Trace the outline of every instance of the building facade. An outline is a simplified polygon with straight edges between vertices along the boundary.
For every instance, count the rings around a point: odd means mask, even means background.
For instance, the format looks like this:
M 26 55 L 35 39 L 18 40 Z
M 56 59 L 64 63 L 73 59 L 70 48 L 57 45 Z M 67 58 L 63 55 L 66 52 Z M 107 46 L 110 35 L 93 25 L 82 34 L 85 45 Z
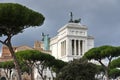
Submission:
M 58 30 L 58 34 L 55 37 L 51 38 L 50 43 L 50 48 L 52 55 L 53 56 L 58 59 L 60 59 L 64 61 L 70 61 L 74 59 L 78 59 L 82 57 L 83 56 L 85 52 L 94 47 L 94 39 L 91 35 L 90 37 L 87 32 L 88 30 L 87 26 L 81 24 L 79 23 L 71 22 L 67 24 Z

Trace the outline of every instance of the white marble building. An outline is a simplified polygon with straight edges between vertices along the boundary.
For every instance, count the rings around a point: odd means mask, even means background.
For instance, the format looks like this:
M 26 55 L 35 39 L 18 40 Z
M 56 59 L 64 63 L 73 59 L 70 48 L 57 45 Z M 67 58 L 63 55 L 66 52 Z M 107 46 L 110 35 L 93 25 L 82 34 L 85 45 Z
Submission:
M 72 61 L 70 60 L 81 58 L 84 54 L 85 52 L 94 47 L 94 39 L 93 37 L 88 35 L 87 33 L 88 29 L 87 26 L 81 24 L 79 23 L 71 22 L 67 24 L 58 30 L 58 34 L 55 37 L 51 38 L 50 43 L 50 48 L 52 55 L 53 56 L 58 59 L 60 59 L 64 61 Z

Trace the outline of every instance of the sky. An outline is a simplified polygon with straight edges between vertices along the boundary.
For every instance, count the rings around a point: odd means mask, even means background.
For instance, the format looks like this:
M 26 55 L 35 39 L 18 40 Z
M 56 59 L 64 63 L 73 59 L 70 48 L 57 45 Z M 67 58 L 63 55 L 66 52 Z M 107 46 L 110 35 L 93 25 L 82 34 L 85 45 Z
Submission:
M 57 30 L 59 29 L 66 24 L 67 24 L 70 19 L 69 13 L 73 11 L 73 15 L 74 19 L 78 19 L 81 18 L 81 23 L 82 25 L 86 25 L 88 28 L 88 34 L 94 36 L 95 40 L 95 46 L 107 45 L 120 46 L 120 4 L 120 0 L 0 0 L 0 3 L 18 3 L 27 7 L 33 10 L 43 14 L 45 18 L 44 24 L 35 28 L 31 28 L 25 29 L 23 33 L 20 33 L 12 38 L 12 42 L 13 46 L 18 46 L 25 45 L 32 46 L 34 45 L 34 41 L 39 40 L 37 41 L 41 41 L 42 36 L 41 35 L 42 32 L 46 33 L 44 34 L 49 34 L 49 35 L 51 38 L 57 35 Z M 2 38 L 4 37 L 0 38 L 0 39 L 4 39 Z M 2 45 L 1 43 L 0 45 Z

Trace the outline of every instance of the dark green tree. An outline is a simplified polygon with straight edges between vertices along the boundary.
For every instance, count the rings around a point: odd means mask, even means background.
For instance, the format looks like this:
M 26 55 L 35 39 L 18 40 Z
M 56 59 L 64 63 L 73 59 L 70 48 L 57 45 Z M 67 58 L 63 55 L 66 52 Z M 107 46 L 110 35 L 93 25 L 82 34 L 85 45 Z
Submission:
M 5 62 L 0 62 L 0 68 L 2 68 L 3 69 L 7 79 L 10 80 L 11 76 L 10 76 L 13 68 L 14 69 L 15 69 L 15 65 L 14 65 L 13 61 L 7 61 Z
M 54 57 L 49 54 L 41 52 L 40 53 L 38 59 L 38 60 L 35 64 L 36 69 L 37 67 L 38 72 L 43 80 L 47 80 L 45 79 L 47 76 L 46 74 L 44 77 L 43 72 L 44 70 L 48 68 L 50 69 L 51 65 L 52 66 L 55 59 Z
M 107 80 L 109 80 L 109 73 L 111 61 L 116 57 L 120 56 L 120 47 L 106 46 L 100 46 L 102 47 L 98 47 L 90 49 L 89 51 L 85 53 L 84 57 L 90 60 L 94 60 L 99 62 L 103 68 L 104 69 Z M 103 62 L 105 61 L 102 60 L 107 60 L 108 63 L 107 64 Z
M 54 78 L 56 77 L 52 75 L 55 73 L 56 73 L 56 76 L 62 68 L 66 65 L 68 65 L 66 64 L 68 63 L 58 59 L 53 59 L 49 61 L 48 60 L 47 67 L 48 67 L 50 71 L 52 76 L 52 80 L 56 79 Z
M 40 52 L 35 50 L 23 50 L 25 51 L 20 51 L 16 53 L 17 58 L 18 58 L 20 63 L 27 66 L 31 75 L 31 80 L 34 80 L 34 65 L 36 61 L 37 63 L 39 56 Z M 26 67 L 22 67 L 20 68 L 24 68 Z
M 18 62 L 14 53 L 15 53 L 12 46 L 11 41 L 11 40 L 13 36 L 19 34 L 17 33 L 23 32 L 23 30 L 31 26 L 31 27 L 34 26 L 39 26 L 43 24 L 44 19 L 43 15 L 30 9 L 29 9 L 26 7 L 19 4 L 13 3 L 0 3 L 0 35 L 1 37 L 6 36 L 4 40 L 0 40 L 0 42 L 8 47 L 10 51 L 12 56 L 14 59 L 15 66 L 18 72 L 18 76 L 19 80 L 22 80 L 21 75 L 21 73 Z
M 95 75 L 97 72 L 97 68 L 95 64 L 91 63 L 90 64 L 87 60 L 82 59 L 78 60 L 75 60 L 69 63 L 67 63 L 69 64 L 64 67 L 63 68 L 59 73 L 56 79 L 57 80 L 95 80 Z
M 56 59 L 53 64 L 52 66 L 52 70 L 57 74 L 59 73 L 62 68 L 68 64 L 68 63 L 58 59 Z
M 110 69 L 109 74 L 110 78 L 115 79 L 120 76 L 120 69 L 114 68 L 115 69 Z
M 120 69 L 117 68 L 120 68 L 120 57 L 119 57 L 115 59 L 111 62 L 110 69 L 109 77 L 110 76 L 112 78 L 116 78 L 120 76 Z
M 16 53 L 17 58 L 21 61 L 22 61 L 22 63 L 26 64 L 29 69 L 30 72 L 32 76 L 31 75 L 31 80 L 34 80 L 33 68 L 37 68 L 38 72 L 43 80 L 45 80 L 43 73 L 44 69 L 48 68 L 46 67 L 51 67 L 52 66 L 55 59 L 54 57 L 49 54 L 45 53 L 35 50 L 27 50 L 23 51 L 20 51 Z
M 97 64 L 96 65 L 97 70 L 96 77 L 98 80 L 100 79 L 104 80 L 105 72 L 102 66 Z M 99 76 L 100 75 L 102 76 Z
M 120 57 L 119 57 L 115 59 L 111 62 L 110 68 L 112 69 L 115 68 L 120 68 Z

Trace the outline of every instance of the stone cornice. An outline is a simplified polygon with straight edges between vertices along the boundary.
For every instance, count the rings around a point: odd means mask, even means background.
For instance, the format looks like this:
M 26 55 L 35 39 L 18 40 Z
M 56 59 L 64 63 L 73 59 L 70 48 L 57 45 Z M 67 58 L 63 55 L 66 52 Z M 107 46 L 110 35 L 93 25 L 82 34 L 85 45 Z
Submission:
M 69 23 L 67 24 L 58 30 L 58 33 L 62 31 L 67 28 L 68 28 L 81 29 L 88 30 L 87 26 L 79 24 L 80 23 Z

